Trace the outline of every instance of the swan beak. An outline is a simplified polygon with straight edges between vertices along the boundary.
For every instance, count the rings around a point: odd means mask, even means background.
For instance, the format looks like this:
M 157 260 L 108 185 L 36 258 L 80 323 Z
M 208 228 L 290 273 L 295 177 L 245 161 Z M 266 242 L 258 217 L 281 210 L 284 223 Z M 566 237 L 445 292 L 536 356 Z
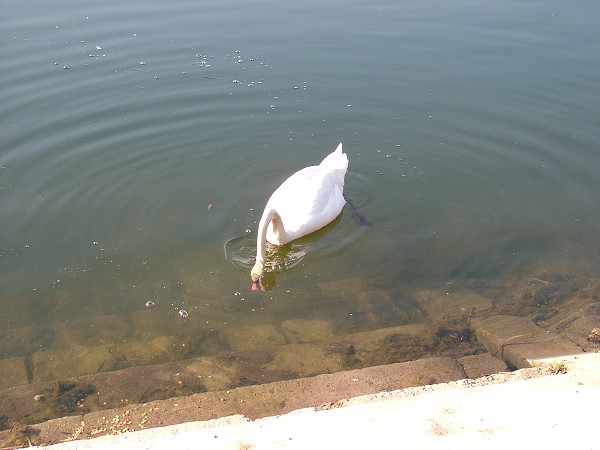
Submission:
M 253 279 L 252 286 L 252 291 L 261 291 L 262 289 L 261 285 L 260 284 L 260 278 L 255 281 Z

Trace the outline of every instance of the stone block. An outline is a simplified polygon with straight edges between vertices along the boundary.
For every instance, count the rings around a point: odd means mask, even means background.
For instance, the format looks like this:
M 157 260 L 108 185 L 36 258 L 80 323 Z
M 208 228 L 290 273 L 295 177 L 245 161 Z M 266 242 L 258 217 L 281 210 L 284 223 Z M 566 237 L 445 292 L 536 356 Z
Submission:
M 160 336 L 150 340 L 138 340 L 130 341 L 120 345 L 115 346 L 111 348 L 112 353 L 120 360 L 125 361 L 131 365 L 136 366 L 142 366 L 165 363 L 178 359 L 184 351 L 180 343 L 173 336 Z
M 503 360 L 494 357 L 488 353 L 482 353 L 484 354 L 464 356 L 458 359 L 458 363 L 462 365 L 467 377 L 473 379 L 482 377 L 502 372 L 508 371 L 508 368 L 506 364 Z
M 17 328 L 31 323 L 34 316 L 34 309 L 28 299 L 21 297 L 13 297 L 9 298 L 0 298 L 0 307 L 2 311 L 0 315 L 0 329 Z
M 278 373 L 286 373 L 295 374 L 296 377 L 307 377 L 325 373 L 334 373 L 345 369 L 345 359 L 341 354 L 329 352 L 321 346 L 309 344 L 290 344 L 279 348 L 273 361 L 265 365 L 265 370 L 269 370 Z
M 531 367 L 534 361 L 546 358 L 578 354 L 582 352 L 581 348 L 572 342 L 563 338 L 556 333 L 548 331 L 539 327 L 527 319 L 522 317 L 505 315 L 495 315 L 486 317 L 472 318 L 471 324 L 479 342 L 495 357 L 501 358 L 516 368 L 524 368 Z
M 19 358 L 12 358 L 0 360 L 0 390 L 6 388 L 15 386 L 28 384 L 28 378 L 24 358 L 17 357 Z
M 468 290 L 460 290 L 456 291 L 450 288 L 446 291 L 423 289 L 416 294 L 416 298 L 421 308 L 432 318 L 444 320 L 450 318 L 456 318 L 481 315 L 492 308 L 492 302 L 474 291 Z
M 286 344 L 284 335 L 277 330 L 274 325 L 268 324 L 263 325 L 257 325 L 228 329 L 223 332 L 226 338 L 229 343 L 232 350 L 255 350 L 265 348 L 270 348 Z
M 93 318 L 66 322 L 54 322 L 53 327 L 56 331 L 56 340 L 55 344 L 74 345 L 81 345 L 92 346 L 102 344 L 111 344 L 123 342 L 129 333 L 129 326 L 120 316 L 114 315 L 102 315 Z
M 60 350 L 37 352 L 33 354 L 31 358 L 33 367 L 33 382 L 39 382 L 63 379 L 113 370 L 117 361 L 106 346 L 96 346 L 90 347 L 76 346 L 66 350 Z
M 307 319 L 293 319 L 281 322 L 281 327 L 286 338 L 289 343 L 307 343 L 325 339 L 329 339 L 333 337 L 333 328 L 330 322 L 318 319 L 309 320 Z
M 14 356 L 26 354 L 32 343 L 34 334 L 33 326 L 25 326 L 6 330 L 0 333 L 0 358 L 6 358 Z

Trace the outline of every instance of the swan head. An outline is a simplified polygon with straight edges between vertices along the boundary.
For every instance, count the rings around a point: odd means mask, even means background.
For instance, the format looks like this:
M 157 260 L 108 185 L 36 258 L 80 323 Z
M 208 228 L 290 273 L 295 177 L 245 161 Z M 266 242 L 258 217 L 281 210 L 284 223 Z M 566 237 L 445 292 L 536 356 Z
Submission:
M 256 262 L 251 271 L 251 277 L 253 285 L 252 286 L 252 290 L 261 290 L 260 282 L 264 272 L 264 261 L 256 259 Z

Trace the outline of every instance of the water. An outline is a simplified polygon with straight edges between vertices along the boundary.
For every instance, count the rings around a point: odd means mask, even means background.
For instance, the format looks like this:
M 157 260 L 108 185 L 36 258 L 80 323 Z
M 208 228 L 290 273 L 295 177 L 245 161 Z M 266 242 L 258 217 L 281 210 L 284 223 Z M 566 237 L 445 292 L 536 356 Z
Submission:
M 600 8 L 596 2 L 386 1 L 275 2 L 107 1 L 98 4 L 64 1 L 3 2 L 1 9 L 0 126 L 0 334 L 5 336 L 0 358 L 26 358 L 30 383 L 64 376 L 57 367 L 45 375 L 35 363 L 44 352 L 67 352 L 79 345 L 121 347 L 167 336 L 180 337 L 193 328 L 226 334 L 232 328 L 279 323 L 291 319 L 324 319 L 352 331 L 401 323 L 385 307 L 378 324 L 356 322 L 357 279 L 368 280 L 369 289 L 390 293 L 392 306 L 412 318 L 414 291 L 456 283 L 490 287 L 551 266 L 567 273 L 596 270 L 598 253 L 599 142 L 600 48 L 596 23 Z M 318 162 L 342 141 L 350 160 L 345 193 L 373 226 L 361 226 L 352 219 L 350 207 L 329 227 L 282 250 L 295 261 L 267 278 L 267 293 L 251 293 L 247 257 L 263 207 L 271 192 L 292 172 Z M 236 350 L 232 340 L 182 357 Z M 228 241 L 246 248 L 231 263 L 224 254 Z

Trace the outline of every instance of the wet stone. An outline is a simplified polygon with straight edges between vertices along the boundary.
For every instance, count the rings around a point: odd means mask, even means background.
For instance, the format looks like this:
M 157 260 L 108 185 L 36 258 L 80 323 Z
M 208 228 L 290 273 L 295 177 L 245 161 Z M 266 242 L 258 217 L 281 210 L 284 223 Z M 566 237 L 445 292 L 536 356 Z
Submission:
M 456 290 L 449 286 L 447 290 L 436 290 L 424 289 L 415 294 L 419 305 L 427 315 L 433 318 L 453 318 L 466 317 L 476 315 L 480 315 L 485 312 L 490 310 L 493 306 L 492 302 L 474 291 L 468 290 Z
M 395 306 L 388 292 L 380 290 L 363 291 L 357 296 L 356 305 L 357 310 L 355 314 L 361 314 L 366 318 L 367 322 L 379 324 L 379 326 L 390 325 L 395 325 L 409 322 L 409 316 L 399 308 Z
M 307 343 L 325 339 L 329 339 L 333 337 L 333 327 L 329 322 L 318 319 L 309 320 L 305 319 L 294 319 L 281 322 L 281 327 L 288 342 L 293 343 Z
M 348 294 L 353 295 L 357 292 L 359 292 L 364 289 L 366 282 L 365 278 L 361 277 L 357 277 L 348 279 L 338 280 L 317 284 L 317 288 L 326 294 L 342 297 Z
M 2 314 L 0 314 L 0 330 L 20 327 L 31 323 L 34 316 L 34 309 L 28 299 L 22 297 L 20 298 L 4 298 L 0 299 L 0 305 L 2 305 Z
M 129 326 L 122 318 L 116 315 L 105 315 L 83 320 L 79 320 L 70 322 L 58 322 L 54 326 L 57 332 L 56 341 L 68 345 L 74 342 L 83 345 L 112 344 L 122 342 L 125 337 L 129 334 Z
M 94 346 L 90 347 L 76 346 L 67 350 L 59 351 L 46 351 L 34 353 L 31 357 L 33 368 L 33 382 L 39 382 L 48 381 L 109 371 L 115 368 L 117 361 L 106 346 Z
M 150 341 L 144 340 L 139 340 L 128 342 L 124 344 L 116 346 L 112 349 L 113 354 L 117 356 L 120 360 L 123 360 L 134 366 L 143 366 L 168 362 L 178 359 L 182 352 L 181 345 L 173 336 L 159 336 Z
M 228 329 L 224 333 L 228 342 L 233 350 L 251 350 L 274 347 L 286 344 L 284 335 L 278 332 L 276 328 L 269 323 L 264 325 L 257 325 L 238 328 Z
M 600 337 L 597 330 L 600 328 L 600 303 L 596 302 L 581 309 L 581 310 L 574 312 L 562 320 L 550 326 L 549 329 L 558 333 L 581 347 L 587 352 L 596 352 L 600 351 Z
M 8 388 L 9 387 L 28 384 L 28 378 L 24 358 L 11 358 L 0 360 L 0 389 Z
M 340 371 L 345 368 L 343 355 L 331 352 L 319 345 L 305 344 L 292 344 L 279 348 L 275 357 L 271 363 L 265 365 L 265 369 L 277 373 L 285 373 L 299 377 L 307 377 L 325 373 L 331 373 Z
M 458 363 L 461 364 L 467 377 L 473 379 L 498 373 L 508 371 L 508 367 L 504 361 L 494 357 L 488 353 L 481 353 L 483 354 L 465 356 L 458 359 Z
M 135 338 L 140 338 L 170 334 L 170 332 L 166 318 L 168 313 L 169 312 L 160 304 L 152 308 L 145 308 L 132 312 L 130 315 L 131 329 L 131 335 Z
M 472 318 L 471 324 L 479 342 L 494 356 L 503 359 L 516 368 L 524 368 L 531 367 L 533 361 L 546 358 L 577 354 L 582 352 L 581 347 L 557 334 L 537 326 L 527 318 L 507 315 L 492 315 L 494 316 Z
M 423 324 L 415 324 L 381 329 L 359 333 L 349 336 L 350 340 L 345 341 L 343 346 L 340 346 L 340 341 L 331 345 L 331 351 L 343 353 L 346 357 L 347 367 L 356 368 L 414 360 L 429 355 L 436 346 L 435 329 L 431 325 Z
M 13 356 L 24 355 L 32 342 L 33 341 L 34 331 L 32 326 L 25 326 L 7 330 L 7 331 L 0 333 L 0 358 L 5 358 Z

